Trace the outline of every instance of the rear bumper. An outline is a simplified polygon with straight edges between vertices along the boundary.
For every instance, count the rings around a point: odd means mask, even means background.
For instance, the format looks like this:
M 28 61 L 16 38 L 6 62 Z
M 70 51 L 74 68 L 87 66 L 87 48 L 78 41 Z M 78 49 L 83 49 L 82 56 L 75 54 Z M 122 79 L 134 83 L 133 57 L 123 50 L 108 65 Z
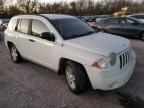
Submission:
M 131 61 L 128 66 L 125 66 L 127 67 L 121 70 L 117 69 L 113 70 L 105 70 L 107 71 L 95 70 L 95 69 L 91 67 L 87 67 L 87 66 L 85 67 L 93 89 L 109 90 L 110 90 L 118 88 L 122 86 L 127 83 L 130 78 L 132 75 L 134 71 L 136 60 L 135 53 L 133 52 L 131 59 Z M 116 75 L 113 75 L 114 74 Z

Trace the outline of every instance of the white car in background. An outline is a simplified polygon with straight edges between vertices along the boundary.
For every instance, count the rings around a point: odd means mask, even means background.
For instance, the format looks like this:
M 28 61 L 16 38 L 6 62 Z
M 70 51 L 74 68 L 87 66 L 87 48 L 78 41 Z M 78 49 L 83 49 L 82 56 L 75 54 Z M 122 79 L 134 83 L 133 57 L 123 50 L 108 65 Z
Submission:
M 80 93 L 87 89 L 89 84 L 91 85 L 93 89 L 110 90 L 118 88 L 122 86 L 129 80 L 131 76 L 134 71 L 136 59 L 135 54 L 133 50 L 129 40 L 124 38 L 104 33 L 98 33 L 88 25 L 84 22 L 72 16 L 52 14 L 43 14 L 39 15 L 28 15 L 16 16 L 12 18 L 5 32 L 5 45 L 10 49 L 10 53 L 12 60 L 16 63 L 22 62 L 22 58 L 24 58 L 44 66 L 49 68 L 61 74 L 65 74 L 68 86 L 70 90 L 74 93 Z

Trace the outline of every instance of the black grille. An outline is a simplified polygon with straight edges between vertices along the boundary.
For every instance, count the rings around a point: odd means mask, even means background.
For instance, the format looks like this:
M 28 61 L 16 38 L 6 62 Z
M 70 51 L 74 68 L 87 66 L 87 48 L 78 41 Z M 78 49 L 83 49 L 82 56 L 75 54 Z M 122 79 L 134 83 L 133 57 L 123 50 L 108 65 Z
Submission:
M 119 56 L 120 64 L 120 69 L 121 69 L 127 65 L 130 60 L 130 50 L 127 51 L 123 53 Z

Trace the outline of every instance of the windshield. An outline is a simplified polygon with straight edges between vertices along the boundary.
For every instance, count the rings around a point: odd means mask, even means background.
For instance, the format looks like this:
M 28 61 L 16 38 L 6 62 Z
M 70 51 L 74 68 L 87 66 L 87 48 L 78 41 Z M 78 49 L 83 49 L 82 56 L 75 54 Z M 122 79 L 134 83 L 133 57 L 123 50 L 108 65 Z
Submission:
M 76 38 L 85 36 L 96 33 L 96 31 L 89 26 L 89 25 L 82 21 L 76 18 L 66 18 L 64 19 L 57 19 L 51 20 L 51 22 L 56 29 L 62 37 L 64 40 Z

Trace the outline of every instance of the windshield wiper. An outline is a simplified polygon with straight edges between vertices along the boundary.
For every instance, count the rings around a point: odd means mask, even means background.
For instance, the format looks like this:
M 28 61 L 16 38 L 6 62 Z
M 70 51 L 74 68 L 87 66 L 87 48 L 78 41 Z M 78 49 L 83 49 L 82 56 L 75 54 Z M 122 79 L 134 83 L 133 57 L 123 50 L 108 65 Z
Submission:
M 83 36 L 90 35 L 96 33 L 95 31 L 90 31 L 88 32 L 81 35 Z
M 92 34 L 97 33 L 94 31 L 89 31 L 89 32 L 82 34 L 74 34 L 69 38 L 71 39 L 80 37 Z M 67 39 L 69 39 L 68 37 Z M 65 37 L 65 39 L 66 39 L 66 38 Z
M 78 35 L 74 34 L 72 35 L 72 39 L 73 38 L 84 36 L 89 35 L 96 33 L 95 31 L 90 31 L 88 32 L 87 32 L 83 34 L 76 34 Z

